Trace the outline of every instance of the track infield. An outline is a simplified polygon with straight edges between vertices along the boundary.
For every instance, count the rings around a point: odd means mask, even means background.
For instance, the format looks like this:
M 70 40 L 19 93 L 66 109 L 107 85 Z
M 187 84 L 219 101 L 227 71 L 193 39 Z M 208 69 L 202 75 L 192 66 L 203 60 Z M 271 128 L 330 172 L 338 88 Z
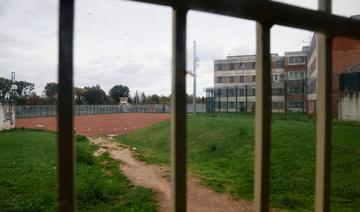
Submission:
M 74 116 L 75 126 L 74 130 L 77 134 L 87 136 L 97 136 L 116 135 L 120 135 L 137 129 L 146 127 L 164 120 L 170 119 L 170 114 L 166 113 L 123 113 L 119 114 L 112 114 L 90 115 Z M 51 131 L 57 131 L 57 117 L 40 117 L 38 118 L 24 118 L 16 119 L 16 128 L 43 129 Z

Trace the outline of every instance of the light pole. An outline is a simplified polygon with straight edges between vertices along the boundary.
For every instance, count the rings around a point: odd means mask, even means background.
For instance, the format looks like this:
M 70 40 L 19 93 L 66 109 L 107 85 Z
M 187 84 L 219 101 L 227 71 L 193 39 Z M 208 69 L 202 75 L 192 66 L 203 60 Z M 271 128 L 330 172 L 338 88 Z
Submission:
M 192 73 L 193 77 L 193 114 L 196 114 L 196 76 L 197 78 L 196 74 L 196 71 L 198 59 L 196 53 L 196 41 L 194 41 L 193 44 L 193 75 Z

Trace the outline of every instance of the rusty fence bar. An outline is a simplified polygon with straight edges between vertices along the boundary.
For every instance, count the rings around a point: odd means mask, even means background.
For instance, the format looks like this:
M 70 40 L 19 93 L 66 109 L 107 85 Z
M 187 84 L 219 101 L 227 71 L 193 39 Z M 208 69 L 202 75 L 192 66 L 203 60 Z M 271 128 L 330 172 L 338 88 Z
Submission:
M 271 119 L 271 64 L 270 49 L 270 33 L 271 25 L 264 23 L 257 23 L 256 30 L 257 41 L 256 48 L 256 103 L 255 138 L 255 183 L 254 187 L 255 211 L 264 212 L 269 210 L 269 200 L 270 170 L 270 148 L 271 126 L 270 127 Z
M 175 212 L 179 212 L 186 211 L 186 167 L 186 91 L 186 30 L 187 6 L 184 1 L 179 0 L 173 8 L 172 39 L 172 98 L 171 129 L 171 179 L 172 211 Z
M 356 38 L 360 38 L 360 21 L 353 19 L 330 14 L 320 11 L 315 11 L 313 10 L 272 1 L 239 0 L 189 0 L 189 9 L 229 16 L 270 23 L 293 27 L 313 31 L 323 32 L 324 33 L 335 36 L 342 36 Z M 131 0 L 135 1 L 163 5 L 168 6 L 172 6 L 176 0 Z
M 75 210 L 74 179 L 74 142 L 73 144 L 74 137 L 73 133 L 74 129 L 73 116 L 73 36 L 74 14 L 74 0 L 60 0 L 59 15 L 59 67 L 58 71 L 59 87 L 58 116 L 58 147 L 59 179 L 59 207 L 61 212 L 71 212 Z
M 318 61 L 317 59 L 318 67 L 318 75 L 317 122 L 317 135 L 316 158 L 316 170 L 315 211 L 320 212 L 330 211 L 330 175 L 331 163 L 330 165 L 331 157 L 331 90 L 332 62 L 332 37 L 322 33 L 317 33 L 318 45 Z M 319 10 L 331 14 L 331 0 L 319 0 Z

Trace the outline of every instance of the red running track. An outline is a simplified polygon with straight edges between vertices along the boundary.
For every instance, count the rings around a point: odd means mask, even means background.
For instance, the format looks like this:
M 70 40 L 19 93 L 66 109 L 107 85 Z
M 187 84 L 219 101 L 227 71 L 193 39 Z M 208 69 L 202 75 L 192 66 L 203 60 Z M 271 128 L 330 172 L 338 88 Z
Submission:
M 119 114 L 111 114 L 91 115 L 75 116 L 75 129 L 76 134 L 87 136 L 120 135 L 137 129 L 146 127 L 164 120 L 170 119 L 170 114 L 156 113 L 123 113 Z M 26 118 L 16 119 L 16 128 L 46 129 L 52 131 L 57 131 L 57 121 L 56 117 L 42 117 L 40 118 Z

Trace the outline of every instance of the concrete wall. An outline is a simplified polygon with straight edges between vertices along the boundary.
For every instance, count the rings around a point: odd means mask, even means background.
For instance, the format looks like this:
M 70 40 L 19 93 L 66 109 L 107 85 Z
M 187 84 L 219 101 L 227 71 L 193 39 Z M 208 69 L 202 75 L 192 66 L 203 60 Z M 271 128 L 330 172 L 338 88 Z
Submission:
M 348 94 L 343 94 L 340 96 L 339 111 L 339 119 L 342 120 L 349 120 L 356 121 L 354 120 L 360 121 L 360 93 L 352 93 L 354 94 L 346 93 Z
M 15 127 L 15 103 L 6 101 L 1 101 L 0 104 L 0 131 L 4 130 L 5 129 L 10 129 Z

